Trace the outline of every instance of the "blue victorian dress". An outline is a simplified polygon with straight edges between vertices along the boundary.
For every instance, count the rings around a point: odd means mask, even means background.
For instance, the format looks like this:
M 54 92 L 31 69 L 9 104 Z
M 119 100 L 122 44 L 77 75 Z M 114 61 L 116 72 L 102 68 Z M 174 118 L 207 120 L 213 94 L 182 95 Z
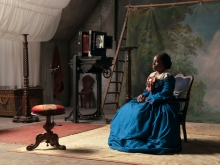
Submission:
M 108 143 L 109 147 L 115 150 L 126 152 L 135 152 L 155 154 L 175 153 L 182 151 L 182 144 L 180 136 L 180 122 L 178 117 L 178 113 L 180 106 L 178 103 L 168 103 L 164 100 L 172 99 L 174 98 L 173 93 L 175 85 L 175 78 L 167 72 L 163 72 L 160 76 L 155 78 L 154 86 L 149 92 L 145 89 L 142 94 L 146 97 L 145 102 L 137 102 L 137 98 L 132 99 L 131 101 L 123 105 L 117 112 L 112 120 L 110 127 L 110 134 L 108 139 Z M 153 72 L 148 78 L 156 76 L 156 72 Z

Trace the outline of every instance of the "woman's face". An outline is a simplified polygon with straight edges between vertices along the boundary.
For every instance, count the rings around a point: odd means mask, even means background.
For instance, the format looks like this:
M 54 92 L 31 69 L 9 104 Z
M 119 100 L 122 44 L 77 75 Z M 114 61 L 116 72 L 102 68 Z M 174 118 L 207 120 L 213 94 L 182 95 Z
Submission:
M 153 60 L 152 66 L 153 70 L 159 72 L 160 73 L 164 71 L 165 70 L 165 66 L 164 65 L 159 57 L 159 56 L 156 55 Z

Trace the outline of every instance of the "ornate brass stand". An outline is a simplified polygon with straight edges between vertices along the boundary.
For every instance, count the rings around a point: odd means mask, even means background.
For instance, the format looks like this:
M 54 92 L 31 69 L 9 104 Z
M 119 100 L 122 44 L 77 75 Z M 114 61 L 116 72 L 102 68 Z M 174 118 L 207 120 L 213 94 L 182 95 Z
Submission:
M 28 48 L 27 35 L 29 34 L 23 34 L 24 38 L 23 47 L 23 67 L 24 85 L 24 92 L 22 100 L 22 106 L 18 111 L 16 115 L 13 119 L 13 122 L 21 122 L 25 123 L 38 122 L 39 120 L 39 118 L 37 116 L 31 115 L 31 112 L 29 98 L 29 73 L 28 56 Z M 22 112 L 22 113 L 20 112 L 21 110 Z
M 51 116 L 46 116 L 46 122 L 43 126 L 43 127 L 46 131 L 46 132 L 42 134 L 38 134 L 36 137 L 36 141 L 35 144 L 32 144 L 26 147 L 27 150 L 30 151 L 36 148 L 42 141 L 46 140 L 47 146 L 49 146 L 48 143 L 50 143 L 50 145 L 62 150 L 66 150 L 66 146 L 64 145 L 60 145 L 58 141 L 59 138 L 57 134 L 56 134 L 51 131 L 53 128 L 55 124 L 54 122 L 51 122 Z

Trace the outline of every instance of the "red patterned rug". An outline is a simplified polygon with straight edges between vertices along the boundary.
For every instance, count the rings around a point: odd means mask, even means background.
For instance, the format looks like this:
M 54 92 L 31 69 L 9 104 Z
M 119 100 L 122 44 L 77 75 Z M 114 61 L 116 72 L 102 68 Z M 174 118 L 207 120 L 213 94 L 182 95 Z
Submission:
M 40 134 L 45 132 L 44 127 L 43 129 L 44 122 L 38 122 L 40 123 L 22 126 L 14 128 L 4 129 L 0 130 L 0 142 L 5 143 L 24 144 L 34 144 L 35 142 L 36 135 Z M 62 137 L 87 131 L 102 127 L 105 125 L 86 124 L 79 123 L 65 122 L 60 122 L 56 124 L 60 124 L 63 126 L 53 126 L 55 127 L 51 130 L 55 133 L 58 134 L 59 137 Z

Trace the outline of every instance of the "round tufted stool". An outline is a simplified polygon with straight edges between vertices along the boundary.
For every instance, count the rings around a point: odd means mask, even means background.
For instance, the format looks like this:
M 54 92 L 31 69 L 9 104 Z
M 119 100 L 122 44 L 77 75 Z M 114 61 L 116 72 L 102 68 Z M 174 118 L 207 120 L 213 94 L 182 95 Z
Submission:
M 55 124 L 54 122 L 51 122 L 51 116 L 65 114 L 65 107 L 55 104 L 42 104 L 44 105 L 39 105 L 35 106 L 31 109 L 32 113 L 38 115 L 46 116 L 46 122 L 43 126 L 43 128 L 47 131 L 45 132 L 37 135 L 35 144 L 32 144 L 26 147 L 27 150 L 30 151 L 36 148 L 42 141 L 46 140 L 47 145 L 47 147 L 49 142 L 51 146 L 54 146 L 59 149 L 65 150 L 66 148 L 66 146 L 64 145 L 60 145 L 58 141 L 58 135 L 54 133 L 51 131 L 53 128 Z

